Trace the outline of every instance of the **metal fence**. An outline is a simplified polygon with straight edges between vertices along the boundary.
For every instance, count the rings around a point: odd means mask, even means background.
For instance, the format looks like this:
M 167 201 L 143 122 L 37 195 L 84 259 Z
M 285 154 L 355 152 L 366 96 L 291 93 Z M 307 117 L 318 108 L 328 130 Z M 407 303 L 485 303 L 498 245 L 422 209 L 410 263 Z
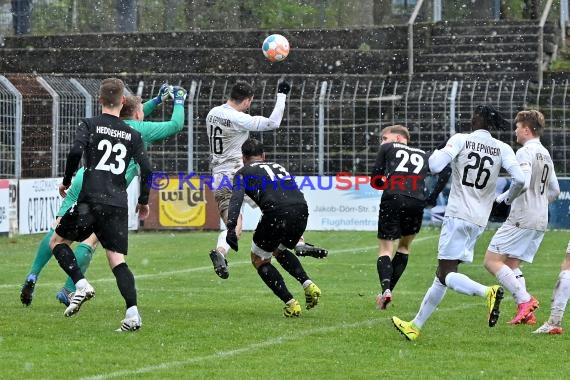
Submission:
M 270 158 L 286 165 L 292 173 L 299 175 L 332 174 L 342 171 L 358 174 L 370 174 L 378 148 L 381 128 L 394 124 L 407 125 L 411 132 L 411 144 L 430 151 L 453 133 L 463 131 L 469 124 L 472 110 L 479 104 L 492 103 L 507 117 L 513 119 L 519 110 L 535 108 L 543 112 L 547 120 L 547 129 L 542 141 L 552 154 L 559 175 L 570 175 L 569 159 L 570 143 L 567 125 L 570 118 L 565 106 L 570 83 L 551 81 L 540 87 L 532 81 L 452 81 L 438 82 L 382 80 L 353 77 L 327 80 L 299 75 L 291 78 L 292 89 L 288 98 L 282 125 L 278 130 L 252 134 L 263 141 Z M 0 77 L 0 178 L 62 176 L 65 159 L 74 135 L 75 128 L 81 118 L 101 113 L 96 98 L 100 80 L 95 78 L 39 77 Z M 213 76 L 170 78 L 170 83 L 181 85 L 190 91 L 187 99 L 186 128 L 176 136 L 151 146 L 149 152 L 156 169 L 167 172 L 194 171 L 201 173 L 209 173 L 209 148 L 204 119 L 210 109 L 226 101 L 231 87 L 238 77 Z M 274 106 L 278 76 L 242 77 L 253 85 L 255 94 L 250 113 L 269 116 Z M 147 99 L 155 96 L 164 78 L 126 79 L 130 91 Z M 170 119 L 173 105 L 169 102 L 157 108 L 146 120 L 161 121 Z M 494 132 L 502 141 L 513 142 L 513 130 Z
M 22 97 L 20 93 L 5 77 L 0 75 L 0 177 L 17 177 L 21 176 L 21 149 L 22 141 L 21 137 L 22 125 Z

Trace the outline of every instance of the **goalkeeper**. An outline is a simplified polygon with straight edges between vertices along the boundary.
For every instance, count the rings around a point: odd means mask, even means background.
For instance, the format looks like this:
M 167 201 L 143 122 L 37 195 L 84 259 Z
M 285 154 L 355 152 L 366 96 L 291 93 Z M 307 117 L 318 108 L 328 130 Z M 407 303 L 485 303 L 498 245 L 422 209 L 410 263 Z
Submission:
M 183 129 L 185 116 L 184 105 L 187 91 L 180 87 L 173 87 L 167 84 L 162 84 L 156 97 L 142 104 L 141 98 L 137 96 L 127 96 L 120 115 L 123 120 L 134 129 L 141 133 L 145 148 L 151 144 L 175 135 Z M 50 239 L 54 232 L 53 227 L 44 237 L 40 243 L 30 270 L 22 287 L 20 298 L 23 305 L 27 306 L 31 304 L 36 283 L 41 272 L 52 256 L 49 246 Z M 80 168 L 77 172 L 58 212 L 54 226 L 56 226 L 59 220 L 65 213 L 77 200 L 82 184 L 84 169 Z M 79 244 L 74 252 L 82 273 L 86 272 L 97 244 L 97 239 L 93 233 L 89 238 Z M 173 112 L 170 121 L 159 122 L 143 121 L 144 117 L 150 115 L 158 105 L 164 101 L 171 96 L 174 100 Z M 65 305 L 69 304 L 70 293 L 75 292 L 75 286 L 72 280 L 68 278 L 62 290 L 57 294 L 56 298 Z M 131 161 L 125 175 L 128 184 L 138 175 L 139 167 L 135 162 Z

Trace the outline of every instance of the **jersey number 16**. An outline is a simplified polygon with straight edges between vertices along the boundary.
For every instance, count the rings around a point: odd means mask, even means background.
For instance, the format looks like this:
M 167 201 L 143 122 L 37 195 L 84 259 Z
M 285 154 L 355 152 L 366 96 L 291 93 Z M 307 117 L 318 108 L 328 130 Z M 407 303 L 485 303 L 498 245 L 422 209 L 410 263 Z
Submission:
M 222 154 L 223 152 L 223 147 L 222 128 L 218 127 L 210 126 L 210 149 L 212 153 L 217 154 Z

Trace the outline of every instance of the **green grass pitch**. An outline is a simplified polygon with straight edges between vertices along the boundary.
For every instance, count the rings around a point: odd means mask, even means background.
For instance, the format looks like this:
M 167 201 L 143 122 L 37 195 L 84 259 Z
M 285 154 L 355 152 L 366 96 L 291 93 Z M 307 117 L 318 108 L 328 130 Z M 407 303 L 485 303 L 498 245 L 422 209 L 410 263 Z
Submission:
M 96 297 L 84 305 L 80 313 L 72 318 L 64 318 L 62 305 L 54 299 L 65 275 L 55 261 L 51 261 L 40 276 L 32 305 L 26 308 L 20 304 L 19 292 L 41 236 L 0 237 L 0 266 L 3 270 L 0 285 L 0 379 L 49 379 L 66 378 L 89 379 L 131 378 L 144 379 L 440 379 L 560 379 L 568 368 L 567 336 L 534 336 L 531 326 L 510 326 L 505 323 L 514 315 L 515 306 L 509 294 L 503 302 L 501 319 L 495 328 L 487 327 L 485 299 L 469 297 L 450 291 L 415 342 L 406 341 L 392 326 L 390 316 L 396 315 L 405 320 L 413 318 L 427 289 L 433 281 L 439 229 L 425 228 L 417 237 L 407 270 L 394 292 L 394 303 L 385 311 L 376 310 L 374 301 L 379 285 L 376 270 L 377 241 L 374 232 L 306 232 L 307 241 L 329 248 L 328 259 L 301 258 L 306 270 L 323 291 L 320 305 L 295 320 L 282 317 L 282 304 L 262 282 L 249 262 L 250 233 L 245 233 L 240 242 L 240 252 L 230 254 L 230 279 L 221 281 L 213 272 L 208 255 L 218 236 L 213 232 L 144 232 L 131 234 L 128 262 L 136 277 L 143 328 L 135 333 L 115 333 L 124 314 L 124 305 L 100 247 L 86 276 L 96 288 Z M 568 232 L 548 232 L 534 263 L 524 268 L 529 290 L 542 302 L 536 316 L 541 324 L 548 316 L 552 291 L 568 241 Z M 482 268 L 483 254 L 493 231 L 487 231 L 477 245 L 475 263 L 460 266 L 462 272 L 487 285 L 497 281 Z M 291 292 L 304 304 L 302 287 L 281 269 Z

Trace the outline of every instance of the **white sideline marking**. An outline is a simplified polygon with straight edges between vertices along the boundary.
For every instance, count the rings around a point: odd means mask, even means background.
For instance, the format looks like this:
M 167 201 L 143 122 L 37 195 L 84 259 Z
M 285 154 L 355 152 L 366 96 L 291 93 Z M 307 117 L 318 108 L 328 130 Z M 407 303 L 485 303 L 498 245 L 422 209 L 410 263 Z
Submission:
M 301 331 L 297 332 L 294 337 L 290 335 L 278 337 L 241 347 L 224 351 L 219 351 L 209 355 L 194 357 L 190 359 L 182 361 L 167 362 L 159 364 L 140 368 L 133 370 L 127 370 L 112 372 L 105 374 L 81 378 L 81 380 L 95 380 L 108 379 L 118 377 L 126 377 L 138 374 L 148 373 L 159 370 L 172 369 L 177 367 L 181 367 L 204 361 L 235 356 L 241 354 L 281 344 L 290 341 L 298 340 L 300 338 L 315 334 L 333 332 L 337 330 L 355 328 L 368 325 L 372 325 L 387 318 L 383 317 L 349 324 L 342 324 L 326 327 Z
M 193 272 L 209 270 L 213 270 L 211 265 L 207 266 L 189 268 L 166 272 L 161 272 L 153 274 L 145 274 L 135 275 L 135 279 L 155 278 Z M 336 250 L 331 250 L 328 254 L 350 253 L 351 254 L 361 253 L 364 251 L 378 248 L 378 245 L 371 246 L 359 247 Z M 89 281 L 90 283 L 94 283 L 117 282 L 114 277 L 90 280 Z M 251 265 L 250 260 L 234 261 L 230 261 L 230 266 L 243 265 L 247 264 Z M 13 288 L 20 288 L 22 284 L 0 284 L 0 289 Z M 62 277 L 62 282 L 58 283 L 50 282 L 40 282 L 39 286 L 59 286 L 64 282 Z M 426 236 L 415 239 L 414 242 L 417 242 L 440 237 L 438 236 Z
M 127 377 L 138 374 L 142 374 L 162 370 L 168 370 L 214 359 L 231 357 L 261 349 L 282 344 L 290 341 L 294 341 L 304 337 L 316 334 L 333 332 L 338 330 L 356 328 L 373 325 L 379 322 L 387 319 L 387 317 L 384 317 L 347 324 L 345 323 L 332 326 L 306 330 L 297 332 L 294 336 L 290 335 L 278 337 L 241 347 L 224 351 L 219 351 L 209 355 L 194 357 L 190 359 L 182 361 L 163 362 L 163 363 L 140 368 L 133 370 L 124 370 L 80 378 L 80 380 L 101 380 L 119 377 Z M 475 302 L 461 305 L 450 308 L 438 308 L 437 311 L 456 311 L 463 310 L 475 307 L 481 307 L 481 304 Z

